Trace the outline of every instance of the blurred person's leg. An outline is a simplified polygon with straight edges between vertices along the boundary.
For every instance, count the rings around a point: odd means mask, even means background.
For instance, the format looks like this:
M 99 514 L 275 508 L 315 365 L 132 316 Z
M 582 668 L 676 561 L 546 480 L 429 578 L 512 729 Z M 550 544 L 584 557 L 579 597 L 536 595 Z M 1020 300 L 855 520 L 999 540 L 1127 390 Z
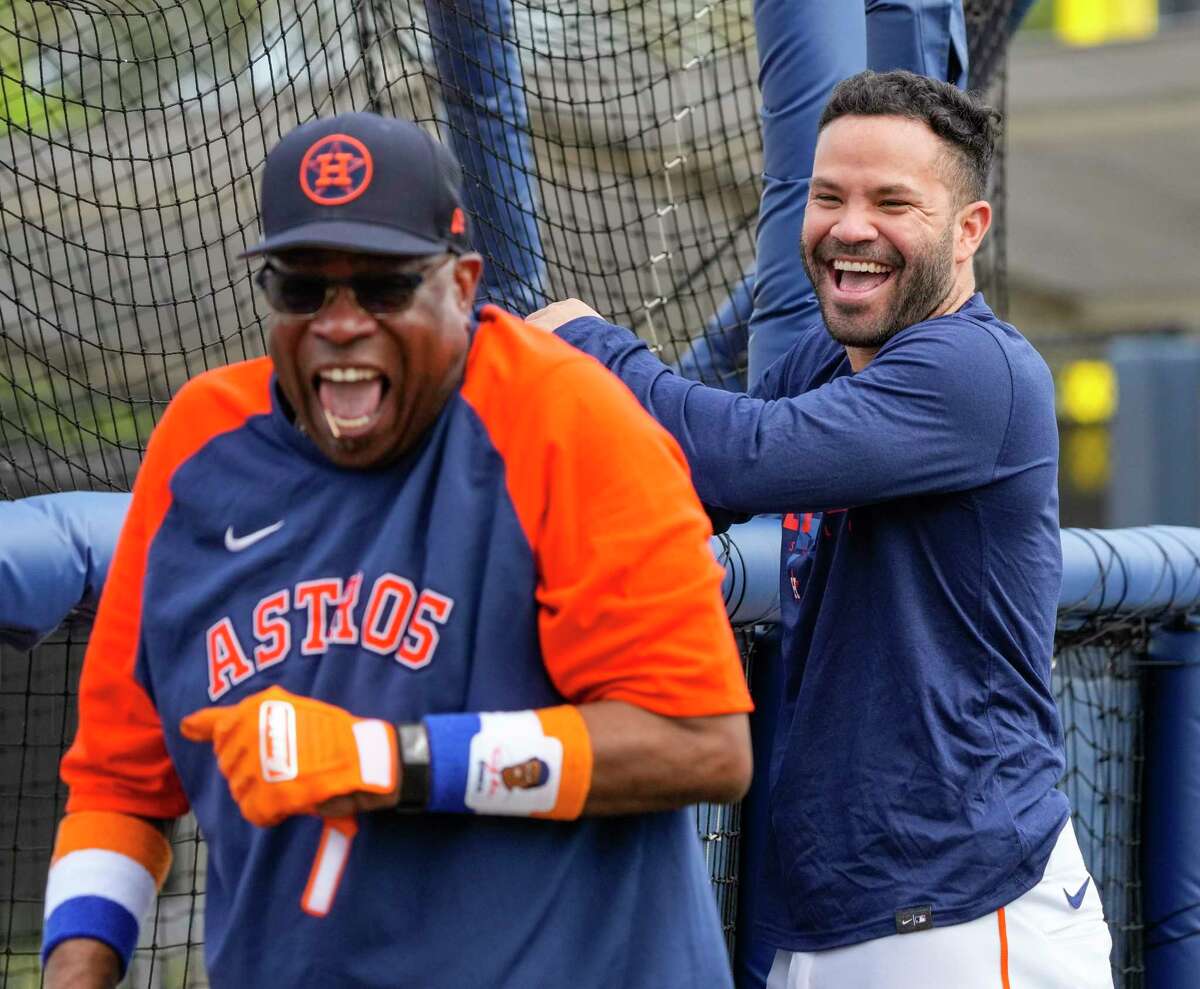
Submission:
M 675 366 L 677 372 L 685 377 L 730 391 L 740 392 L 746 389 L 744 370 L 746 359 L 748 328 L 753 306 L 754 271 L 753 267 L 737 284 L 720 308 L 680 357 Z
M 803 214 L 808 192 L 819 117 L 835 84 L 866 66 L 866 23 L 861 2 L 825 2 L 821 0 L 756 0 L 754 12 L 760 63 L 759 79 L 763 146 L 763 186 L 757 233 L 754 309 L 749 330 L 749 386 L 753 386 L 764 370 L 790 347 L 798 329 L 819 315 L 814 293 L 800 265 L 798 249 Z
M 464 168 L 463 201 L 474 222 L 471 236 L 474 247 L 487 258 L 478 301 L 491 302 L 522 316 L 547 304 L 545 258 L 538 225 L 537 172 L 532 148 L 522 68 L 515 39 L 511 0 L 426 0 L 431 39 L 440 81 L 450 145 Z
M 866 0 L 868 67 L 880 71 L 903 69 L 950 82 L 963 89 L 967 83 L 967 43 L 965 19 L 961 0 Z

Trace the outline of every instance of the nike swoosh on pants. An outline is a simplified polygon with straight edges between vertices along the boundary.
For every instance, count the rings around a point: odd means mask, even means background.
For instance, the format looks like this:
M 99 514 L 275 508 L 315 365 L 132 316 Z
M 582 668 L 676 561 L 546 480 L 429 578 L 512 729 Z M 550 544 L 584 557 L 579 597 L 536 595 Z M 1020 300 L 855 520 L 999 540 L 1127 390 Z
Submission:
M 1073 909 L 1078 910 L 1081 906 L 1085 892 L 1090 881 L 1089 876 L 1074 895 L 1069 894 L 1064 888 L 1063 890 L 1064 894 L 1069 904 Z

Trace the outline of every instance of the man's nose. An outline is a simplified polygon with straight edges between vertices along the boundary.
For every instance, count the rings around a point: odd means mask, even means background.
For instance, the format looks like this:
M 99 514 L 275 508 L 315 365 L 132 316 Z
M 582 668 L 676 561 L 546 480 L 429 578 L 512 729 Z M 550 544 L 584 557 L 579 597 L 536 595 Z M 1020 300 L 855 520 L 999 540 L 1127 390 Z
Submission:
M 344 285 L 337 287 L 333 295 L 309 322 L 310 330 L 334 345 L 344 345 L 375 332 L 377 328 L 376 320 L 360 306 L 351 287 Z
M 861 243 L 875 240 L 878 236 L 878 231 L 866 209 L 848 204 L 841 209 L 837 220 L 830 231 L 833 236 L 844 243 Z

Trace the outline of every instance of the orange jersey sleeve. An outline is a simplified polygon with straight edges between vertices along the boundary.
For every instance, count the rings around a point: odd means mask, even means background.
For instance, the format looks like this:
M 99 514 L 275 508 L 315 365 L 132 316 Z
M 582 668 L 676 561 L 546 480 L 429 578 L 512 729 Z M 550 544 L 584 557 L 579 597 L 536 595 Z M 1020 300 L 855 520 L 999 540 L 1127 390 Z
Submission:
M 133 496 L 102 595 L 84 661 L 79 688 L 79 724 L 75 740 L 61 763 L 61 776 L 70 789 L 67 811 L 110 811 L 155 818 L 174 818 L 188 811 L 188 802 L 166 751 L 158 712 L 134 674 L 138 652 L 145 571 L 150 545 L 171 504 L 170 481 L 175 470 L 213 437 L 240 426 L 251 415 L 269 410 L 270 362 L 264 358 L 204 374 L 181 389 L 153 433 L 133 490 Z
M 507 487 L 537 562 L 540 637 L 546 669 L 563 696 L 574 703 L 618 699 L 666 716 L 691 717 L 749 711 L 751 705 L 720 591 L 723 573 L 710 550 L 711 527 L 692 487 L 684 456 L 674 439 L 645 412 L 622 383 L 599 364 L 553 336 L 489 307 L 470 357 L 464 396 L 476 409 L 506 465 Z

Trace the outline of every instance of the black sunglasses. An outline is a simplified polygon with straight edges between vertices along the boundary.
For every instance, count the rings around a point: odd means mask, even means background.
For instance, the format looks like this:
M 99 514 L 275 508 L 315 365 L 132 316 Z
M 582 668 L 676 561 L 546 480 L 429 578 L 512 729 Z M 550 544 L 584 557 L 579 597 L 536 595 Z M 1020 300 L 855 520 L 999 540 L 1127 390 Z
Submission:
M 447 255 L 434 264 L 418 270 L 392 272 L 385 275 L 367 275 L 341 279 L 329 279 L 318 276 L 285 272 L 268 263 L 255 274 L 254 282 L 263 293 L 270 309 L 277 314 L 292 316 L 314 316 L 326 305 L 341 286 L 349 286 L 361 308 L 374 316 L 385 316 L 399 313 L 410 305 L 417 290 L 430 272 L 451 256 Z

